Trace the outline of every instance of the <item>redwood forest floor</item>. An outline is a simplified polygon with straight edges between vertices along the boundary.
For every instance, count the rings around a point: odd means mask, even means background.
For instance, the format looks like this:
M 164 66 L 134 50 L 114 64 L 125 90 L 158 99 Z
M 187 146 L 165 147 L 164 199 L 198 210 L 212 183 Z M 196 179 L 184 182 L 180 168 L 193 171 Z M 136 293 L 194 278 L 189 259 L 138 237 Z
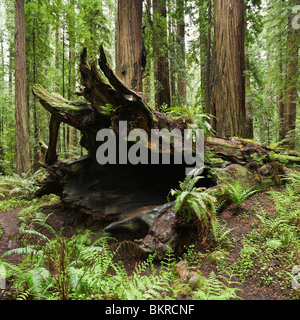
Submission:
M 300 264 L 300 258 L 297 250 L 298 256 L 290 257 L 285 250 L 267 250 L 263 243 L 264 236 L 257 215 L 263 212 L 266 217 L 276 216 L 278 209 L 269 189 L 245 201 L 239 209 L 234 203 L 225 208 L 219 215 L 220 224 L 227 230 L 232 229 L 224 243 L 217 248 L 208 243 L 194 249 L 189 255 L 190 265 L 195 270 L 200 270 L 203 275 L 207 276 L 213 271 L 218 274 L 229 269 L 233 275 L 233 280 L 238 282 L 237 287 L 242 290 L 238 292 L 238 296 L 244 300 L 290 300 L 299 299 L 299 291 L 293 289 L 291 285 L 292 279 L 291 271 L 294 265 Z M 82 215 L 67 211 L 57 202 L 42 207 L 45 214 L 52 213 L 47 223 L 53 227 L 57 232 L 63 228 L 63 236 L 70 237 L 75 234 L 80 226 L 88 227 L 92 225 L 91 221 Z M 0 229 L 2 233 L 0 240 L 0 256 L 8 250 L 19 247 L 21 244 L 17 237 L 19 224 L 18 215 L 22 208 L 0 212 Z M 140 258 L 127 253 L 124 257 L 124 264 L 128 270 L 133 270 L 140 261 Z M 8 262 L 17 265 L 21 260 L 21 256 L 14 254 L 4 259 Z M 2 292 L 0 299 L 9 299 L 9 295 Z M 184 299 L 189 299 L 189 296 L 183 296 Z

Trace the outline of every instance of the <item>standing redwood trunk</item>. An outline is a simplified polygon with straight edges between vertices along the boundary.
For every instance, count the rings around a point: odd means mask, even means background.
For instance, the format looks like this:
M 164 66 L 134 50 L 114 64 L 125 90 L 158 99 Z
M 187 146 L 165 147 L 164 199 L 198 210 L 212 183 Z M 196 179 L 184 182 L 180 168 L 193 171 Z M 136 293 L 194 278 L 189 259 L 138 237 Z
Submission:
M 280 46 L 278 54 L 278 59 L 279 63 L 278 67 L 279 79 L 279 83 L 277 93 L 277 105 L 278 109 L 279 129 L 279 140 L 282 141 L 285 137 L 284 122 L 283 124 L 284 116 L 284 92 L 285 80 L 283 76 L 283 58 L 281 46 Z M 282 43 L 282 38 L 280 35 L 280 43 Z
M 253 139 L 254 138 L 253 125 L 253 118 L 252 105 L 250 101 L 248 99 L 245 104 L 246 112 L 246 127 L 245 138 L 249 139 Z M 250 91 L 251 81 L 250 77 L 248 74 L 245 78 L 245 84 L 246 90 Z M 249 59 L 247 55 L 248 49 L 249 48 L 245 48 L 245 57 L 246 63 L 245 61 L 246 66 L 246 70 L 249 70 L 250 68 L 249 63 Z
M 213 129 L 216 130 L 218 136 L 229 137 L 237 136 L 241 137 L 245 137 L 245 124 L 246 120 L 245 101 L 245 82 L 244 73 L 245 69 L 244 38 L 244 0 L 215 0 L 214 15 L 215 40 L 214 41 L 214 55 L 212 80 L 211 113 L 217 118 L 212 120 L 213 124 Z
M 183 103 L 186 103 L 186 83 L 185 79 L 186 67 L 185 46 L 185 0 L 177 0 L 177 7 L 179 11 L 179 18 L 177 21 L 177 28 L 178 46 L 179 50 L 178 55 L 180 59 L 180 68 L 181 72 L 179 73 L 179 77 L 177 85 L 178 89 L 178 93 L 181 98 Z
M 166 19 L 167 14 L 165 0 L 153 0 L 153 9 L 154 15 L 153 19 L 154 25 L 154 32 L 153 36 L 154 42 L 154 52 L 155 60 L 154 64 L 155 74 L 156 88 L 155 101 L 156 109 L 159 111 L 163 105 L 171 106 L 171 100 L 170 85 L 169 81 L 170 77 L 169 71 L 168 52 L 164 47 L 167 45 L 167 24 L 161 24 L 161 19 Z M 165 52 L 162 54 L 159 52 Z
M 211 90 L 211 30 L 212 10 L 212 1 L 210 0 L 208 2 L 208 24 L 207 43 L 207 55 L 206 68 L 207 72 L 206 87 L 206 99 L 205 103 L 206 107 L 206 113 L 210 114 L 210 110 Z
M 18 174 L 30 172 L 31 167 L 30 158 L 29 135 L 29 115 L 27 102 L 26 81 L 26 67 L 25 44 L 25 23 L 24 0 L 15 0 L 15 104 L 16 138 L 16 171 Z
M 35 173 L 39 168 L 40 167 L 39 163 L 40 159 L 39 148 L 39 128 L 38 124 L 37 107 L 37 103 L 36 98 L 37 97 L 33 96 L 33 104 L 32 102 L 33 110 L 34 134 L 34 138 L 33 159 L 33 169 Z M 36 83 L 37 72 L 36 53 L 36 31 L 35 27 L 36 19 L 34 19 L 34 21 L 32 33 L 32 40 L 33 60 L 33 80 L 34 86 Z
M 284 135 L 286 138 L 290 131 L 290 136 L 288 140 L 287 139 L 287 144 L 290 148 L 294 148 L 295 142 L 293 138 L 296 125 L 296 115 L 298 80 L 298 64 L 299 42 L 299 30 L 293 29 L 291 28 L 288 34 L 288 39 L 287 50 L 288 54 L 286 74 L 286 84 L 287 88 L 286 95 L 286 103 L 284 113 L 284 121 L 283 125 Z
M 75 35 L 75 27 L 76 23 L 75 18 L 75 4 L 74 0 L 70 0 L 69 3 L 70 7 L 70 11 L 67 18 L 68 20 L 68 24 L 67 29 L 68 27 L 69 47 L 69 58 L 68 65 L 69 63 L 68 78 L 68 100 L 71 100 L 71 96 L 75 93 L 76 82 L 75 69 L 75 44 L 76 40 Z M 74 154 L 76 141 L 76 131 L 73 127 L 69 126 L 68 128 L 67 137 L 68 153 L 69 159 L 74 160 L 75 156 Z
M 142 0 L 118 0 L 117 36 L 116 57 L 116 72 L 120 79 L 131 88 L 138 92 L 142 92 L 142 52 L 143 48 L 142 37 Z
M 199 6 L 199 16 L 204 16 L 200 20 L 199 26 L 200 30 L 200 56 L 201 86 L 201 96 L 203 103 L 204 111 L 209 114 L 210 112 L 210 88 L 211 90 L 210 82 L 211 76 L 210 78 L 211 60 L 211 25 L 212 5 L 211 0 L 206 2 L 206 6 Z M 207 11 L 207 19 L 204 18 L 205 16 L 203 11 Z

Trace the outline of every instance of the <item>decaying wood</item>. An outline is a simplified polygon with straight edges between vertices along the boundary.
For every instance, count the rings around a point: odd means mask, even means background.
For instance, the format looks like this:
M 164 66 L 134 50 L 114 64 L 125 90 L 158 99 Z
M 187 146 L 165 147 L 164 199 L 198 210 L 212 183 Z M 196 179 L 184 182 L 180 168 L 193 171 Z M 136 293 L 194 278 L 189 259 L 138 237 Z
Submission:
M 143 129 L 150 134 L 150 129 L 186 129 L 186 124 L 182 121 L 177 121 L 151 109 L 142 96 L 129 88 L 117 77 L 108 63 L 103 48 L 100 46 L 100 56 L 98 62 L 101 72 L 97 67 L 96 60 L 88 62 L 86 48 L 82 51 L 80 69 L 83 89 L 76 95 L 84 97 L 87 102 L 71 102 L 56 94 L 49 94 L 45 89 L 38 85 L 33 88 L 33 92 L 45 109 L 51 113 L 50 129 L 50 140 L 46 156 L 46 164 L 50 173 L 44 185 L 39 191 L 39 195 L 47 193 L 47 183 L 49 183 L 49 189 L 52 193 L 56 184 L 59 190 L 55 192 L 61 195 L 63 202 L 68 205 L 110 220 L 128 209 L 151 204 L 163 204 L 170 189 L 177 182 L 178 178 L 184 178 L 185 165 L 155 166 L 139 166 L 129 165 L 100 166 L 96 160 L 96 151 L 100 144 L 96 140 L 96 136 L 99 130 L 105 128 L 112 128 L 118 135 L 119 121 L 128 121 L 128 132 L 136 128 Z M 81 146 L 88 150 L 88 156 L 71 163 L 65 163 L 57 162 L 56 148 L 58 129 L 61 122 L 65 123 L 81 131 L 82 137 L 80 142 Z
M 47 150 L 45 165 L 48 175 L 40 189 L 38 195 L 53 193 L 60 195 L 63 204 L 91 215 L 96 219 L 103 221 L 104 226 L 118 219 L 128 213 L 128 219 L 132 218 L 130 213 L 146 206 L 161 205 L 165 204 L 170 189 L 178 187 L 178 181 L 185 179 L 185 164 L 179 165 L 99 165 L 96 160 L 96 152 L 101 142 L 96 142 L 96 135 L 100 129 L 111 128 L 118 134 L 119 121 L 128 121 L 128 132 L 135 128 L 143 129 L 149 133 L 151 129 L 175 129 L 184 130 L 189 125 L 182 120 L 172 119 L 152 109 L 147 103 L 142 96 L 129 88 L 118 78 L 108 63 L 102 46 L 100 49 L 100 54 L 98 62 L 99 70 L 95 59 L 88 63 L 87 49 L 82 50 L 80 68 L 82 84 L 82 90 L 76 94 L 87 102 L 71 102 L 56 94 L 49 94 L 45 89 L 38 85 L 33 88 L 34 93 L 41 103 L 43 107 L 51 113 L 49 146 Z M 285 173 L 284 165 L 291 165 L 300 164 L 300 155 L 295 153 L 286 154 L 265 148 L 250 141 L 238 139 L 209 138 L 205 139 L 205 164 L 204 177 L 201 181 L 203 187 L 216 196 L 219 202 L 229 199 L 225 188 L 226 182 L 234 178 L 247 188 L 257 185 L 265 186 L 281 183 L 280 177 Z M 57 138 L 60 123 L 65 123 L 75 128 L 81 132 L 82 136 L 80 144 L 88 151 L 88 155 L 73 162 L 64 163 L 59 161 L 56 151 Z M 158 236 L 152 235 L 152 242 L 159 244 Z M 173 239 L 177 246 L 183 243 L 178 239 Z M 148 246 L 144 242 L 144 249 Z

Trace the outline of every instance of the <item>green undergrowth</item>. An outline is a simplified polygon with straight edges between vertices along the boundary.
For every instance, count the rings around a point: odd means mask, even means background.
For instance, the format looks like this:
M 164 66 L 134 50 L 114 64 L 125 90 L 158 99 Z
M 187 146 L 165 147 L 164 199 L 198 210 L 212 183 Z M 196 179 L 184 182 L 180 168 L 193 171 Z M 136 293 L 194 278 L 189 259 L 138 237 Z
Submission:
M 63 230 L 57 232 L 47 223 L 48 217 L 43 213 L 39 202 L 28 203 L 19 213 L 19 237 L 23 242 L 23 247 L 6 252 L 0 258 L 0 264 L 6 268 L 9 290 L 3 294 L 9 299 L 20 299 L 99 300 L 112 299 L 129 300 L 158 299 L 162 300 L 173 299 L 226 300 L 239 299 L 248 283 L 258 288 L 267 288 L 281 294 L 288 299 L 300 299 L 299 289 L 295 288 L 296 275 L 292 273 L 293 268 L 300 265 L 300 175 L 296 172 L 292 172 L 285 177 L 286 184 L 280 188 L 269 189 L 263 193 L 269 200 L 267 205 L 259 199 L 262 191 L 247 190 L 240 194 L 238 185 L 232 186 L 232 200 L 239 212 L 235 211 L 237 224 L 230 229 L 224 221 L 220 219 L 220 215 L 225 208 L 222 204 L 217 205 L 212 197 L 208 197 L 204 190 L 196 188 L 196 183 L 200 178 L 187 177 L 185 181 L 181 182 L 179 190 L 172 190 L 170 194 L 176 197 L 175 202 L 176 210 L 189 223 L 193 223 L 192 215 L 196 216 L 210 233 L 207 239 L 210 243 L 207 249 L 200 249 L 196 244 L 188 246 L 182 256 L 178 258 L 169 249 L 163 261 L 157 262 L 155 253 L 142 260 L 138 260 L 133 270 L 127 270 L 121 251 L 122 244 L 109 237 L 103 237 L 96 239 L 91 231 L 86 231 L 68 238 L 63 236 Z M 24 257 L 21 263 L 14 265 L 6 262 L 6 257 L 12 254 L 19 254 Z M 178 268 L 179 262 L 184 262 L 187 276 L 182 277 Z M 244 224 L 250 224 L 249 232 L 236 232 Z M 250 207 L 241 205 L 252 196 Z M 52 201 L 52 197 L 43 201 Z M 12 197 L 6 200 L 18 199 Z
M 291 285 L 295 276 L 291 271 L 294 267 L 300 265 L 300 176 L 297 174 L 290 174 L 287 178 L 287 183 L 283 189 L 269 191 L 269 195 L 274 205 L 273 210 L 268 210 L 260 205 L 257 205 L 255 215 L 256 219 L 253 223 L 252 230 L 249 234 L 243 236 L 243 245 L 237 265 L 241 280 L 246 282 L 251 278 L 257 279 L 261 286 L 274 287 L 286 293 L 289 297 L 294 298 L 300 297 L 300 292 Z
M 245 190 L 237 182 L 229 185 L 230 197 L 235 206 L 234 215 L 236 215 L 236 228 L 229 229 L 224 221 L 220 222 L 218 217 L 222 210 L 215 210 L 213 214 L 214 218 L 209 220 L 214 242 L 206 252 L 198 252 L 194 247 L 188 250 L 185 257 L 198 269 L 207 268 L 221 272 L 229 272 L 234 275 L 234 279 L 241 283 L 240 287 L 247 287 L 247 283 L 254 283 L 258 290 L 265 287 L 280 293 L 287 299 L 300 299 L 300 287 L 297 283 L 298 275 L 291 272 L 300 266 L 300 175 L 298 171 L 291 171 L 286 177 L 282 177 L 285 181 L 285 185 L 279 188 L 270 188 L 266 190 L 249 189 Z M 187 220 L 192 213 L 186 209 L 186 205 L 195 201 L 204 201 L 203 192 L 194 195 L 197 191 L 195 187 L 177 191 L 177 204 L 187 215 Z M 233 231 L 251 221 L 249 232 L 243 233 L 237 238 Z M 212 213 L 210 204 L 207 208 L 204 204 L 201 208 L 201 215 L 196 215 L 203 218 L 203 214 Z M 270 201 L 266 204 L 260 200 L 260 194 L 265 194 Z M 251 206 L 241 206 L 251 197 Z M 192 210 L 195 205 L 191 205 L 188 210 Z M 187 199 L 191 199 L 190 203 Z
M 199 271 L 191 282 L 183 283 L 177 272 L 177 262 L 172 251 L 168 251 L 163 261 L 158 265 L 155 261 L 155 255 L 150 255 L 144 260 L 137 264 L 133 271 L 128 272 L 119 254 L 120 246 L 113 245 L 114 239 L 107 237 L 103 237 L 92 242 L 91 237 L 92 233 L 88 231 L 75 235 L 68 239 L 55 232 L 51 226 L 47 225 L 47 217 L 39 215 L 34 220 L 35 224 L 44 227 L 53 234 L 54 238 L 49 238 L 35 229 L 27 228 L 23 223 L 20 232 L 24 243 L 24 247 L 11 250 L 2 255 L 0 262 L 5 268 L 10 288 L 6 295 L 8 299 L 69 300 L 151 300 L 155 299 L 170 300 L 188 296 L 194 299 L 205 300 L 226 300 L 238 298 L 237 293 L 238 289 L 234 288 L 230 277 L 217 275 L 213 272 L 206 278 Z M 13 265 L 5 262 L 5 258 L 12 254 L 18 254 L 25 257 L 19 265 Z
M 26 174 L 19 175 L 15 174 L 7 176 L 0 175 L 0 212 L 7 211 L 19 208 L 33 206 L 37 206 L 45 204 L 49 204 L 57 201 L 60 199 L 54 195 L 50 195 L 44 196 L 40 198 L 36 198 L 34 195 L 38 188 L 38 184 L 44 177 L 46 173 L 42 170 L 38 170 L 34 175 Z
M 244 284 L 255 281 L 257 287 L 266 287 L 282 294 L 287 299 L 299 299 L 300 295 L 299 286 L 295 286 L 293 281 L 297 280 L 297 275 L 292 273 L 292 269 L 300 265 L 300 176 L 298 172 L 292 172 L 285 177 L 286 183 L 283 187 L 271 189 L 266 193 L 270 202 L 266 207 L 257 195 L 257 201 L 252 201 L 254 204 L 250 210 L 243 211 L 243 216 L 239 217 L 241 224 L 251 220 L 251 227 L 249 232 L 243 234 L 240 240 L 241 244 L 239 248 L 239 253 L 237 259 L 230 265 L 230 269 L 238 276 L 238 280 Z M 226 250 L 224 260 L 218 263 L 218 270 L 227 270 L 230 252 Z M 233 244 L 236 239 L 232 238 Z

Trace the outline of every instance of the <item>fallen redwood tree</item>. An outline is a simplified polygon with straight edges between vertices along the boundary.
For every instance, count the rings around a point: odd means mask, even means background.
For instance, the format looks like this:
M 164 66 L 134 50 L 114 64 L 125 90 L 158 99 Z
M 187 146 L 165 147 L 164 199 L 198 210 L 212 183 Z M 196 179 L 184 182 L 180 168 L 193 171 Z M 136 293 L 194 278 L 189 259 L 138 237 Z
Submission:
M 109 232 L 122 234 L 121 239 L 131 239 L 125 226 L 134 225 L 135 234 L 132 239 L 140 236 L 143 248 L 147 251 L 160 250 L 162 256 L 167 247 L 171 246 L 180 253 L 179 248 L 191 241 L 195 240 L 195 233 L 199 232 L 197 224 L 181 226 L 184 234 L 180 232 L 166 237 L 166 229 L 159 235 L 160 226 L 167 211 L 172 213 L 172 205 L 153 214 L 152 209 L 166 203 L 166 198 L 171 188 L 177 188 L 179 180 L 185 179 L 186 164 L 154 165 L 111 164 L 101 165 L 96 161 L 96 154 L 100 144 L 96 137 L 100 129 L 110 128 L 119 136 L 119 121 L 126 121 L 128 133 L 134 129 L 141 129 L 150 134 L 151 129 L 184 130 L 189 126 L 183 119 L 173 119 L 152 109 L 140 94 L 130 89 L 117 77 L 108 63 L 103 48 L 100 46 L 99 71 L 95 59 L 88 63 L 86 48 L 82 51 L 80 65 L 81 80 L 83 88 L 77 95 L 84 98 L 88 102 L 71 102 L 56 94 L 50 94 L 38 84 L 33 88 L 33 92 L 45 109 L 51 113 L 49 129 L 49 143 L 46 153 L 44 166 L 48 173 L 37 194 L 39 196 L 52 193 L 59 195 L 64 205 L 90 215 L 95 219 L 102 222 Z M 295 153 L 282 153 L 265 148 L 250 141 L 239 139 L 226 139 L 205 137 L 205 168 L 200 186 L 213 194 L 219 203 L 230 200 L 226 187 L 228 181 L 239 181 L 245 189 L 255 186 L 267 186 L 281 183 L 281 177 L 285 172 L 285 165 L 300 165 L 300 156 Z M 81 146 L 88 151 L 88 155 L 73 162 L 60 162 L 56 152 L 60 123 L 65 123 L 82 132 Z M 173 230 L 177 223 L 177 218 L 174 214 L 166 220 L 170 221 L 168 228 Z M 174 148 L 170 148 L 170 164 L 174 155 Z M 156 146 L 156 152 L 161 153 L 161 146 Z M 144 141 L 150 150 L 153 146 Z M 149 215 L 152 219 L 149 223 Z

